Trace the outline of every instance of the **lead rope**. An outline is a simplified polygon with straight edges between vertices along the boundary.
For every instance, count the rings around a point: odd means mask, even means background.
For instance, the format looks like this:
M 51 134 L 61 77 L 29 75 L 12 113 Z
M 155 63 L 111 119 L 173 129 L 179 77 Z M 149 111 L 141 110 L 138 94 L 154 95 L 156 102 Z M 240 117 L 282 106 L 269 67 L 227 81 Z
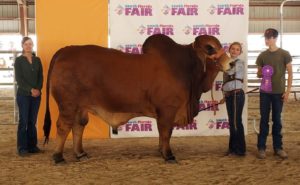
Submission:
M 206 71 L 206 60 L 207 56 L 205 54 L 204 64 L 203 62 L 204 69 L 203 69 L 205 73 Z
M 234 128 L 236 132 L 237 130 L 237 113 L 236 115 L 237 111 L 237 105 L 236 107 L 237 103 L 236 96 L 236 90 L 234 93 Z M 235 69 L 234 72 L 235 70 L 234 77 L 236 79 L 236 62 L 234 66 Z M 235 82 L 234 81 L 235 87 L 235 91 L 236 89 L 236 84 L 237 80 L 234 80 Z
M 218 104 L 215 104 L 214 96 L 213 95 L 213 91 L 214 83 L 212 83 L 211 91 L 212 105 L 214 113 L 214 117 L 216 114 L 216 105 Z
M 236 132 L 237 130 L 237 117 L 236 112 L 237 114 L 236 100 L 236 91 L 234 94 L 234 127 Z
M 214 117 L 216 114 L 216 106 L 213 94 L 213 85 L 212 83 L 211 91 L 212 105 L 213 110 L 214 112 Z

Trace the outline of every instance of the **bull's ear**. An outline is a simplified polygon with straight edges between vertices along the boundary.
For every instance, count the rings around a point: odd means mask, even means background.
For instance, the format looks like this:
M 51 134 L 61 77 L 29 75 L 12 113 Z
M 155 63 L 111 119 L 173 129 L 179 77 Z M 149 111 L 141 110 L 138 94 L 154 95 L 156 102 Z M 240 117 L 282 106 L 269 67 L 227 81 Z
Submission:
M 216 53 L 216 49 L 210 45 L 205 45 L 205 48 L 208 54 L 208 55 L 212 55 Z

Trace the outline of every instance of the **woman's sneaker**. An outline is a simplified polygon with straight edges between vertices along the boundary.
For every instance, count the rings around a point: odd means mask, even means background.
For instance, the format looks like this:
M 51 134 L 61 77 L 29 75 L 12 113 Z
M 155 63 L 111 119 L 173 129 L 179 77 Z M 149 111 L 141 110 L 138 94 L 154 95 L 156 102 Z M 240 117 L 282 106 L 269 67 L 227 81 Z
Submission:
M 288 157 L 287 153 L 283 150 L 281 148 L 280 150 L 276 150 L 274 154 L 274 155 L 278 156 L 283 159 L 287 159 Z

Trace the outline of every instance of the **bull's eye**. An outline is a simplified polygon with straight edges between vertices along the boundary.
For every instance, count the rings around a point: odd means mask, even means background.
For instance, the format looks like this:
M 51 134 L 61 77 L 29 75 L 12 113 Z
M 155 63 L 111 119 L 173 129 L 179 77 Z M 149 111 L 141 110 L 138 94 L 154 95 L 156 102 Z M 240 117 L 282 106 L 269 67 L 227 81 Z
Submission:
M 208 55 L 212 55 L 216 53 L 217 53 L 215 48 L 210 45 L 205 45 L 205 49 L 207 50 Z

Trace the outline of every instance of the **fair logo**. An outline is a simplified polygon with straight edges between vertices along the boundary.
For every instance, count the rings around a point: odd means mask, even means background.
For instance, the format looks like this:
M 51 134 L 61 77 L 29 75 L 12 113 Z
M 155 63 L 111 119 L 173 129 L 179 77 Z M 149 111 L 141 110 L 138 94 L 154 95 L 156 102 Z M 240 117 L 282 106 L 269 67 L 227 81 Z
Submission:
M 162 9 L 162 11 L 164 15 L 181 16 L 197 16 L 198 14 L 198 9 L 199 11 L 198 5 L 181 4 L 177 4 L 175 5 L 171 5 L 171 9 L 169 6 L 165 5 Z
M 137 30 L 139 34 L 143 35 L 146 31 L 146 27 L 142 25 L 140 26 L 139 26 Z
M 220 130 L 229 129 L 229 124 L 227 119 L 216 119 L 216 121 L 215 121 L 211 119 L 210 119 L 206 125 L 207 125 L 209 129 L 213 129 Z
M 213 129 L 215 127 L 216 123 L 211 119 L 207 122 L 206 126 L 207 125 L 209 129 Z
M 177 126 L 173 129 L 180 130 L 198 130 L 197 125 L 197 120 L 194 119 L 193 122 L 185 126 Z
M 212 5 L 208 8 L 207 12 L 208 11 L 210 15 L 211 13 L 211 15 L 215 14 L 215 13 L 217 9 L 214 5 Z
M 152 121 L 150 120 L 135 120 L 133 121 L 129 121 L 124 125 L 120 126 L 118 129 L 119 131 L 132 132 L 151 132 L 152 130 Z
M 221 91 L 222 89 L 223 81 L 216 81 L 215 84 L 215 91 Z
M 125 52 L 125 49 L 123 45 L 118 45 L 117 44 L 116 49 L 120 51 Z
M 140 44 L 127 44 L 123 45 L 119 45 L 115 48 L 125 53 L 137 54 L 141 54 L 142 52 L 142 45 Z
M 191 29 L 193 28 L 189 26 L 185 26 L 183 30 L 184 34 L 186 35 L 190 35 L 191 34 L 193 29 Z
M 242 4 L 220 4 L 216 6 L 212 5 L 206 10 L 212 15 L 244 15 L 244 5 Z
M 229 50 L 230 44 L 232 43 L 221 43 L 223 48 L 225 51 L 226 52 L 230 51 Z
M 125 5 L 125 7 L 124 7 L 120 5 L 115 9 L 115 12 L 119 15 L 125 14 L 123 15 L 127 16 L 153 16 L 152 11 L 152 5 Z
M 174 26 L 172 25 L 165 25 L 159 24 L 161 25 L 156 24 L 154 25 L 146 25 L 148 26 L 141 25 L 137 30 L 140 35 L 144 35 L 145 34 L 149 36 L 151 35 L 158 34 L 163 34 L 168 36 L 173 35 L 174 35 Z
M 221 129 L 221 130 L 225 129 L 229 129 L 229 123 L 227 119 L 216 119 L 216 129 L 219 129 L 217 130 Z
M 219 102 L 215 100 L 213 101 L 203 100 L 205 101 L 201 100 L 199 102 L 199 111 L 219 111 L 219 105 L 215 105 Z
M 171 10 L 171 8 L 169 6 L 165 5 L 164 5 L 162 9 L 163 10 L 161 10 L 164 15 L 168 15 Z
M 220 25 L 218 24 L 212 24 L 214 25 L 206 24 L 203 24 L 199 25 L 194 25 L 190 26 L 188 25 L 183 28 L 183 32 L 187 35 L 191 34 L 195 36 L 204 35 L 209 35 L 216 36 L 220 35 Z
M 115 14 L 122 15 L 123 14 L 124 8 L 120 5 L 119 4 L 115 10 L 113 10 L 117 13 Z

